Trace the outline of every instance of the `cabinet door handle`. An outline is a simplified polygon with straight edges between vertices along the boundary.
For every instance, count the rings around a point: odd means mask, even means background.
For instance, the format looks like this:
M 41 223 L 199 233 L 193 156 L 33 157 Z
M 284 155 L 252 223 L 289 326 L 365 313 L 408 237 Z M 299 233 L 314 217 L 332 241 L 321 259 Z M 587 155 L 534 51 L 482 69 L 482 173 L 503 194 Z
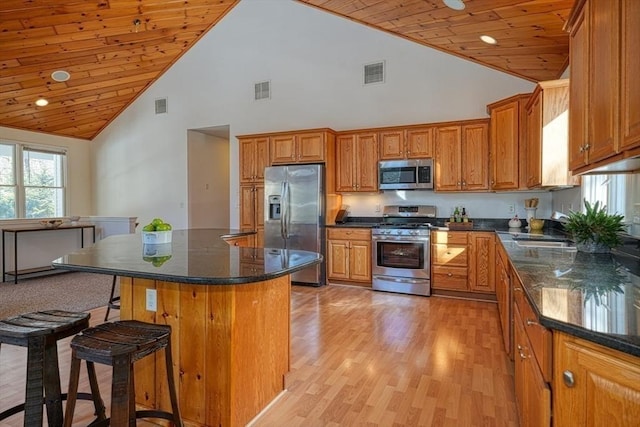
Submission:
M 575 386 L 575 382 L 574 375 L 571 371 L 567 370 L 566 369 L 563 373 L 563 381 L 566 386 L 570 388 L 574 387 Z
M 528 319 L 527 318 L 526 323 L 527 326 L 538 325 L 539 323 L 530 319 Z
M 584 150 L 586 151 L 590 149 L 590 144 L 588 143 L 584 146 Z
M 580 146 L 579 151 L 581 153 L 583 153 L 585 151 L 585 147 L 584 146 Z
M 518 287 L 514 287 L 513 290 L 516 291 L 522 291 L 522 288 Z
M 453 274 L 449 272 L 448 274 L 447 272 L 447 276 L 449 277 L 452 277 L 453 275 Z

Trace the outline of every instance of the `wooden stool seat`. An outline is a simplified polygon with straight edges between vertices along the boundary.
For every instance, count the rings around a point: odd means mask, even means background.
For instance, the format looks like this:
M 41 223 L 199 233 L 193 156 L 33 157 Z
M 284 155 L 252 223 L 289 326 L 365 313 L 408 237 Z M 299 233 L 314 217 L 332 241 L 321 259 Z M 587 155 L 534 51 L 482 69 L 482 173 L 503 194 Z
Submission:
M 57 350 L 57 341 L 76 334 L 89 326 L 90 314 L 55 310 L 23 314 L 0 320 L 0 343 L 10 344 L 27 348 L 27 375 L 25 397 L 25 402 L 0 413 L 0 421 L 24 410 L 24 426 L 41 426 L 43 422 L 42 404 L 46 405 L 48 422 L 50 426 L 60 426 L 63 420 L 62 401 L 67 397 L 61 391 Z M 100 396 L 93 391 L 98 390 L 95 372 L 89 368 L 89 376 L 92 394 L 80 393 L 79 398 L 93 400 L 98 419 L 104 419 L 104 406 L 101 400 L 95 400 Z
M 75 403 L 75 390 L 77 390 L 80 361 L 85 360 L 89 363 L 102 363 L 113 367 L 111 418 L 93 425 L 109 425 L 120 426 L 135 425 L 136 418 L 160 418 L 170 420 L 177 426 L 182 426 L 178 405 L 173 370 L 170 339 L 171 329 L 169 325 L 160 325 L 130 320 L 107 323 L 86 329 L 71 341 L 72 359 L 69 392 L 65 416 L 65 426 L 71 427 Z M 133 363 L 162 349 L 165 351 L 166 371 L 172 408 L 172 412 L 156 410 L 135 410 Z

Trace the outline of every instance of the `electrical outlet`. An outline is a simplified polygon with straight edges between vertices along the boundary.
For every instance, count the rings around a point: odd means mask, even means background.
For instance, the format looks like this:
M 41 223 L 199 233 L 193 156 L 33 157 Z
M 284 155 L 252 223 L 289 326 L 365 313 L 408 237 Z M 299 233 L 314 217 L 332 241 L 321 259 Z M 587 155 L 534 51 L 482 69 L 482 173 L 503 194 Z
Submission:
M 508 205 L 508 209 L 509 213 L 515 213 L 515 205 L 512 203 Z
M 376 204 L 375 207 L 375 212 L 380 212 L 381 210 L 381 206 L 380 204 Z
M 146 310 L 156 312 L 157 310 L 157 291 L 154 289 L 146 289 Z

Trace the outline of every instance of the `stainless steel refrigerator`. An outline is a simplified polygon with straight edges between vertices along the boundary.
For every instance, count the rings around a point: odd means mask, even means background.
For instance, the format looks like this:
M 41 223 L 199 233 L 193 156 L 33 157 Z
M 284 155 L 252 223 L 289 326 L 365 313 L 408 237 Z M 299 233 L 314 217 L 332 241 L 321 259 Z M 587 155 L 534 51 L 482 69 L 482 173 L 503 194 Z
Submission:
M 325 220 L 324 213 L 325 198 L 324 189 L 324 165 L 309 164 L 311 165 L 294 165 L 270 167 L 265 168 L 265 197 L 264 246 L 273 248 L 305 250 L 321 253 L 324 257 L 325 240 L 324 233 Z M 292 275 L 292 281 L 301 284 L 316 286 L 325 285 L 325 270 L 324 263 L 297 272 Z

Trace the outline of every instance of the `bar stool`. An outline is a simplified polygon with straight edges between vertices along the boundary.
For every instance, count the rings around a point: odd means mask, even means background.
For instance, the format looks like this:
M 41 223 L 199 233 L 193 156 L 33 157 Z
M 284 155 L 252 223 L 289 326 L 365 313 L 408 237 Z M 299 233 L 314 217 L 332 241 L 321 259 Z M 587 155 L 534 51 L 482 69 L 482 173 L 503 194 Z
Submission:
M 175 426 L 182 427 L 173 373 L 170 336 L 172 327 L 165 325 L 159 325 L 132 320 L 107 323 L 86 329 L 71 340 L 72 356 L 69 390 L 64 421 L 64 427 L 71 427 L 73 419 L 81 360 L 86 360 L 88 364 L 102 363 L 113 367 L 112 384 L 111 417 L 103 421 L 93 424 L 94 426 L 111 425 L 119 427 L 124 426 L 134 426 L 136 418 L 162 418 L 173 422 Z M 133 363 L 162 349 L 165 351 L 166 371 L 172 408 L 172 412 L 156 410 L 135 410 L 135 393 Z
M 89 326 L 90 314 L 54 310 L 28 313 L 0 320 L 0 343 L 10 344 L 27 348 L 27 364 L 25 402 L 0 413 L 0 421 L 24 410 L 24 426 L 41 426 L 43 422 L 43 402 L 46 406 L 49 426 L 61 426 L 63 421 L 62 401 L 68 396 L 61 393 L 57 348 L 57 341 L 76 334 Z M 105 419 L 105 410 L 103 402 L 99 398 L 98 385 L 94 368 L 87 366 L 92 394 L 80 393 L 77 398 L 93 400 L 97 417 L 96 421 Z
M 107 323 L 111 308 L 112 309 L 120 309 L 120 303 L 119 305 L 120 297 L 121 296 L 116 296 L 114 297 L 116 285 L 117 277 L 115 274 L 113 277 L 109 300 L 107 306 L 107 308 L 104 320 Z

